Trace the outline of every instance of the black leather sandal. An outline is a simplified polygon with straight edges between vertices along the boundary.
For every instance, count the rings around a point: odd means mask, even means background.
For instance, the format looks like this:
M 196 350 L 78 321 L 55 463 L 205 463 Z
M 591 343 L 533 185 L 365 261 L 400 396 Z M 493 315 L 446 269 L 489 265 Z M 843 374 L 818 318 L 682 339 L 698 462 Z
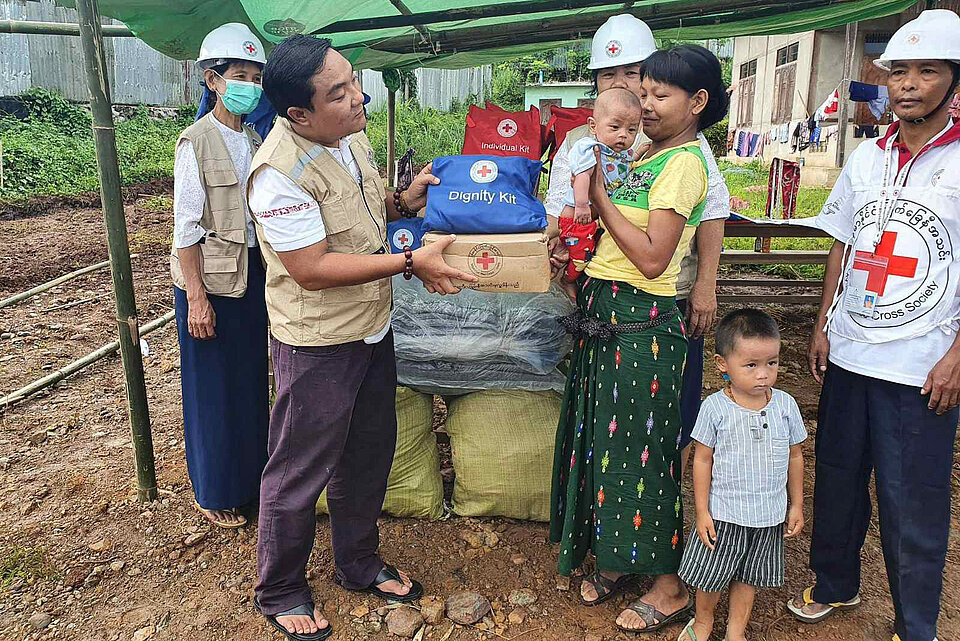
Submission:
M 278 622 L 277 618 L 283 616 L 308 616 L 316 623 L 314 618 L 315 606 L 314 602 L 308 602 L 286 611 L 273 615 L 265 614 L 262 610 L 259 600 L 256 596 L 253 603 L 257 609 L 267 620 L 273 627 L 282 633 L 289 639 L 296 641 L 321 641 L 326 639 L 331 636 L 333 632 L 333 628 L 329 621 L 327 626 L 314 633 L 306 634 L 302 634 L 288 631 L 283 625 Z
M 373 594 L 388 601 L 400 603 L 407 603 L 415 601 L 419 599 L 423 596 L 423 588 L 421 584 L 415 580 L 411 579 L 412 584 L 408 593 L 403 595 L 396 594 L 379 589 L 379 586 L 388 581 L 395 581 L 402 584 L 404 583 L 400 574 L 396 568 L 388 564 L 384 564 L 384 566 L 371 585 L 366 588 L 350 591 Z M 335 579 L 336 583 L 345 589 L 350 589 L 344 587 L 338 575 Z
M 581 590 L 579 597 L 582 604 L 588 607 L 599 605 L 618 595 L 627 588 L 638 583 L 639 578 L 637 575 L 629 574 L 622 575 L 615 580 L 604 577 L 599 570 L 595 570 L 592 574 L 584 577 L 583 581 L 588 583 L 593 586 L 599 598 L 592 600 L 588 600 L 584 598 Z

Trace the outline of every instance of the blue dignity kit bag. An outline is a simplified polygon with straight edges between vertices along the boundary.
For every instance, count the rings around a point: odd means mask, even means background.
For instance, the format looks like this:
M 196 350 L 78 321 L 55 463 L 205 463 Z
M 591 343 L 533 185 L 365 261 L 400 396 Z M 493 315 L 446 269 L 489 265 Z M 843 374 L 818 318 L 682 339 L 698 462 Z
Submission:
M 506 234 L 536 232 L 547 227 L 547 219 L 543 204 L 534 196 L 542 163 L 521 157 L 505 157 L 474 155 L 440 157 L 434 160 L 432 173 L 440 179 L 440 185 L 429 185 L 427 205 L 423 223 L 423 232 L 432 231 L 468 234 Z

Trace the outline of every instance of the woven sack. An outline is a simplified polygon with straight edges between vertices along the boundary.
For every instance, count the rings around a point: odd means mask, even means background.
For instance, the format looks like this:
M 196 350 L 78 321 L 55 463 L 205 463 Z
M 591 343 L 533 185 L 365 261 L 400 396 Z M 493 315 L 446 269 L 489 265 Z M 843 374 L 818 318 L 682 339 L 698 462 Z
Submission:
M 454 512 L 463 516 L 497 516 L 536 521 L 549 521 L 554 445 L 561 407 L 561 396 L 553 392 L 503 391 L 481 391 L 449 400 L 446 430 L 450 436 L 454 467 L 456 475 L 452 499 Z

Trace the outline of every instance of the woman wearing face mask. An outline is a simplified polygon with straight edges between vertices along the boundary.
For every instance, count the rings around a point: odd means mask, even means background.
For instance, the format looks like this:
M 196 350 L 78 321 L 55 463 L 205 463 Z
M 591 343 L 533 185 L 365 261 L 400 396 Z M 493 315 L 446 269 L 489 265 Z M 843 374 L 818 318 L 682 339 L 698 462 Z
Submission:
M 185 130 L 177 142 L 174 175 L 174 239 L 171 262 L 180 350 L 186 458 L 198 510 L 215 525 L 226 528 L 242 527 L 247 521 L 242 509 L 256 501 L 267 451 L 268 402 L 267 359 L 267 322 L 264 296 L 265 276 L 253 224 L 247 209 L 244 186 L 254 152 L 262 138 L 241 120 L 257 107 L 261 94 L 261 74 L 265 59 L 261 42 L 246 25 L 230 22 L 212 31 L 203 41 L 197 63 L 202 68 L 205 85 L 215 96 L 216 103 L 210 112 Z

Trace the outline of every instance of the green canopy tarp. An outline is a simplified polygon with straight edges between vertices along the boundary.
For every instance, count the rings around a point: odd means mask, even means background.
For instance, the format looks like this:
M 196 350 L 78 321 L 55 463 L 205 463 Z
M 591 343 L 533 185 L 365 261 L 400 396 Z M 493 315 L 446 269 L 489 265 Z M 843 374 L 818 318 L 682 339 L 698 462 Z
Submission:
M 576 39 L 586 39 L 608 16 L 627 11 L 648 22 L 657 35 L 681 40 L 792 33 L 821 29 L 898 13 L 916 4 L 917 0 L 642 0 L 638 2 L 611 2 L 604 0 L 463 0 L 456 2 L 425 0 L 99 0 L 102 14 L 124 21 L 139 38 L 162 53 L 178 59 L 195 59 L 203 36 L 218 25 L 232 21 L 248 23 L 266 42 L 275 43 L 295 33 L 322 33 L 359 68 L 395 68 L 414 67 L 461 68 L 494 62 Z M 72 5 L 72 0 L 58 0 L 59 4 Z

